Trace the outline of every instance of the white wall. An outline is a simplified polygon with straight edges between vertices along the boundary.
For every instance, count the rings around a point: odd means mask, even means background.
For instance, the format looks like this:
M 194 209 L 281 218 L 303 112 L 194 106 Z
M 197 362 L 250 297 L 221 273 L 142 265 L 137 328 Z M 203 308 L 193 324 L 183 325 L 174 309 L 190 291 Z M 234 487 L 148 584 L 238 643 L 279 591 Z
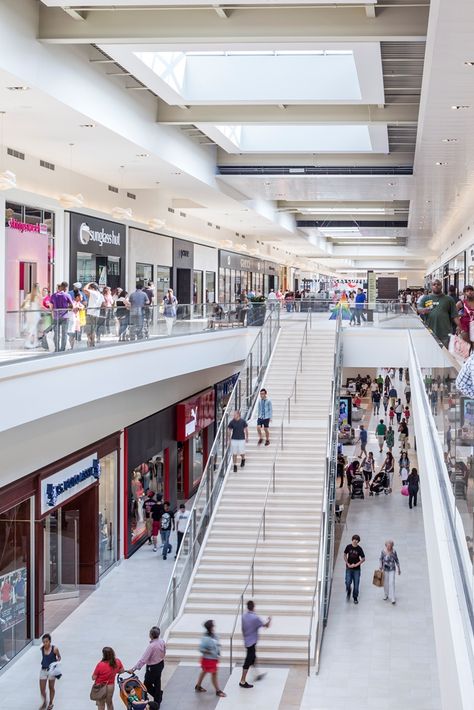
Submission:
M 218 250 L 199 244 L 194 244 L 194 269 L 199 270 L 217 273 L 218 271 Z
M 350 328 L 343 328 L 343 368 L 353 368 L 362 374 L 369 368 L 409 366 L 409 352 L 408 331 L 401 329 L 376 328 L 365 327 L 360 329 Z M 446 366 L 446 361 L 441 349 L 436 344 L 433 337 L 423 328 L 411 330 L 419 357 L 423 367 L 432 368 Z
M 171 267 L 173 264 L 173 239 L 163 235 L 147 231 L 130 228 L 128 232 L 128 275 L 127 284 L 128 290 L 133 290 L 135 286 L 136 276 L 136 262 L 152 264 L 155 270 L 157 265 Z

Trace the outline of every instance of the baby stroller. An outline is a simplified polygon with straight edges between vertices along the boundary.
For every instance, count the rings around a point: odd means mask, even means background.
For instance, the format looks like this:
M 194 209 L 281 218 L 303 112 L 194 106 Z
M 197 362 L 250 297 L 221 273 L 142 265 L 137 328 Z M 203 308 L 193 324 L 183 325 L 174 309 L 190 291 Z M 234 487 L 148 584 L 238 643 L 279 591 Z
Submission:
M 378 495 L 383 492 L 388 495 L 389 491 L 389 487 L 390 483 L 388 474 L 384 471 L 380 471 L 374 478 L 370 486 L 369 496 Z
M 128 710 L 145 710 L 149 701 L 147 691 L 145 686 L 135 674 L 131 674 L 129 678 L 125 680 L 122 674 L 118 674 L 117 681 L 120 692 L 120 696 L 127 709 Z M 132 703 L 128 700 L 129 695 L 134 692 L 141 701 Z
M 364 493 L 363 489 L 364 481 L 363 477 L 357 474 L 352 478 L 351 487 L 351 499 L 364 499 Z

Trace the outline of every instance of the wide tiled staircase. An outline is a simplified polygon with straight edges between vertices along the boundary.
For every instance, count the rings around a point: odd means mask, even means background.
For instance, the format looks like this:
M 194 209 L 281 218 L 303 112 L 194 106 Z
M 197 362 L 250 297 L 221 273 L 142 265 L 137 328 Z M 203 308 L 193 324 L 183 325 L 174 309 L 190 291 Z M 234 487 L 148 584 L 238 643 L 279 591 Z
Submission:
M 259 648 L 259 660 L 275 663 L 306 663 L 313 596 L 317 578 L 321 507 L 328 432 L 328 419 L 335 344 L 335 323 L 317 321 L 308 332 L 308 341 L 303 350 L 303 366 L 298 378 L 296 400 L 291 402 L 291 422 L 284 422 L 284 448 L 278 452 L 276 462 L 276 491 L 270 491 L 266 511 L 266 540 L 260 539 L 256 553 L 254 577 L 256 610 L 262 616 L 272 615 L 272 626 L 262 633 Z M 224 658 L 228 658 L 230 633 L 233 627 L 240 598 L 248 577 L 279 433 L 284 405 L 292 389 L 303 339 L 304 321 L 283 321 L 281 333 L 264 383 L 274 407 L 271 445 L 258 447 L 254 420 L 249 422 L 250 432 L 246 467 L 229 474 L 182 613 L 171 629 L 168 641 L 168 659 L 195 660 L 203 622 L 210 618 L 215 620 Z M 243 653 L 239 619 L 234 644 L 237 661 Z M 252 597 L 250 586 L 244 600 Z

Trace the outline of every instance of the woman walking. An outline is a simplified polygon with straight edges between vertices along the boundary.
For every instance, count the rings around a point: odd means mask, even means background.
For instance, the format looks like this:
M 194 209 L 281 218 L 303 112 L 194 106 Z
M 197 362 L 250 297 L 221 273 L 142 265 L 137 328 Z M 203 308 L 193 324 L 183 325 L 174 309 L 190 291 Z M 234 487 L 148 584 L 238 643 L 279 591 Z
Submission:
M 365 457 L 361 463 L 363 473 L 365 481 L 365 488 L 369 490 L 369 484 L 375 471 L 375 463 L 373 453 L 369 452 Z
M 407 447 L 408 434 L 409 434 L 407 425 L 405 419 L 402 419 L 402 420 L 398 428 L 400 445 L 402 450 L 405 450 Z
M 122 663 L 115 655 L 114 650 L 110 647 L 104 647 L 102 650 L 102 659 L 96 666 L 92 675 L 95 685 L 101 686 L 105 686 L 105 694 L 103 698 L 96 701 L 97 707 L 101 710 L 113 710 L 114 706 L 112 701 L 117 674 L 123 672 L 124 668 Z
M 395 595 L 395 575 L 397 569 L 400 576 L 401 572 L 398 556 L 394 548 L 394 540 L 386 540 L 385 547 L 381 552 L 380 559 L 380 570 L 383 570 L 384 574 L 384 600 L 390 599 L 393 606 L 396 602 Z
M 26 297 L 21 306 L 24 316 L 24 327 L 25 337 L 24 346 L 27 350 L 37 348 L 39 343 L 38 338 L 38 329 L 42 314 L 42 301 L 39 286 L 37 283 L 33 285 L 31 292 Z
M 51 644 L 51 635 L 47 633 L 42 636 L 42 642 L 41 651 L 42 655 L 39 685 L 40 683 L 40 692 L 43 699 L 41 710 L 47 709 L 52 710 L 54 704 L 55 690 L 55 684 L 56 678 L 50 676 L 49 671 L 51 664 L 61 660 L 59 649 Z M 47 703 L 46 688 L 47 683 L 49 687 L 49 704 Z
M 394 472 L 394 457 L 390 451 L 386 453 L 386 457 L 383 463 L 381 468 L 381 472 L 385 472 L 388 480 L 388 484 L 389 492 L 392 493 L 392 488 Z
M 219 688 L 218 679 L 218 665 L 220 657 L 220 644 L 219 639 L 214 631 L 215 627 L 213 620 L 209 620 L 204 623 L 205 632 L 201 640 L 199 649 L 201 654 L 201 672 L 198 678 L 195 688 L 195 692 L 206 692 L 206 689 L 202 687 L 202 682 L 207 673 L 210 673 L 212 682 L 218 697 L 226 697 L 226 694 Z
M 394 446 L 395 438 L 395 434 L 393 429 L 391 425 L 389 425 L 386 435 L 386 444 L 389 452 L 392 453 L 392 450 Z
M 412 469 L 408 477 L 408 482 L 409 504 L 409 508 L 412 509 L 412 504 L 417 508 L 417 497 L 419 489 L 419 476 L 416 468 L 412 468 Z
M 163 305 L 163 314 L 166 322 L 167 332 L 169 336 L 171 335 L 173 326 L 176 319 L 178 302 L 176 298 L 173 293 L 173 289 L 169 288 L 166 295 L 163 300 L 162 307 Z

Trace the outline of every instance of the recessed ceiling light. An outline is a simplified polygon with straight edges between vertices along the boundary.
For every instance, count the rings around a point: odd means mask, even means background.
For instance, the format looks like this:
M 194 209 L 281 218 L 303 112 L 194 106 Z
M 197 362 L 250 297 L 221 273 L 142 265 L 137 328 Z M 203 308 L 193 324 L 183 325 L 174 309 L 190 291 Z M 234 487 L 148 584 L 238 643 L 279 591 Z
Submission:
M 449 164 L 446 162 L 441 161 L 437 161 L 436 164 L 438 166 L 445 166 Z
M 28 88 L 30 87 L 22 85 L 24 86 L 11 86 L 7 87 L 8 90 L 13 91 L 26 91 L 30 89 Z
M 92 123 L 87 123 L 83 124 L 80 124 L 80 127 L 83 128 L 95 128 L 96 126 L 96 124 Z
M 135 157 L 140 158 L 146 158 L 150 157 L 148 153 L 140 153 L 135 155 L 137 156 Z
M 442 141 L 444 143 L 457 143 L 458 141 L 458 139 L 456 138 L 443 138 Z
M 389 182 L 388 184 L 389 186 L 393 186 L 396 184 L 393 182 Z
M 471 107 L 468 105 L 453 105 L 450 107 L 454 110 L 463 110 L 468 109 Z
M 464 64 L 465 66 L 474 67 L 474 61 L 470 60 L 471 61 L 465 61 Z

